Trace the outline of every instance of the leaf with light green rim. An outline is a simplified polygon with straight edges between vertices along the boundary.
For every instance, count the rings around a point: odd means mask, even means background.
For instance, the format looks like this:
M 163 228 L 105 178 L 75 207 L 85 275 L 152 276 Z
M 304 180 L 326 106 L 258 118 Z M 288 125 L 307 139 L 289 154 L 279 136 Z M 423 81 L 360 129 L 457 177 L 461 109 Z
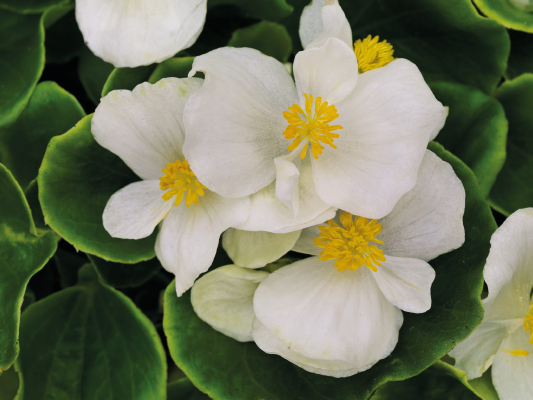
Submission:
M 46 63 L 64 63 L 69 61 L 79 55 L 84 45 L 84 39 L 78 26 L 75 16 L 75 11 L 72 10 L 62 17 L 50 27 L 46 29 L 45 37 Z
M 186 376 L 180 379 L 170 383 L 167 387 L 167 400 L 210 400 L 209 396 L 208 396 L 196 389 L 192 383 Z
M 119 90 L 123 89 L 128 90 L 133 90 L 138 84 L 146 82 L 156 67 L 156 63 L 151 65 L 132 68 L 127 67 L 121 68 L 115 68 L 110 74 L 103 87 L 101 97 L 105 97 L 110 92 L 114 90 Z
M 157 83 L 159 80 L 170 77 L 181 78 L 187 78 L 190 71 L 192 67 L 195 57 L 176 57 L 174 58 L 170 58 L 157 65 L 155 69 L 148 79 L 148 82 L 152 84 Z
M 275 58 L 281 62 L 287 62 L 292 50 L 292 41 L 285 27 L 277 23 L 266 21 L 262 21 L 251 26 L 234 31 L 233 35 L 228 44 L 229 47 L 234 47 L 239 48 L 246 47 L 256 49 L 267 55 Z
M 21 324 L 21 343 L 20 366 L 25 381 L 32 384 L 25 387 L 25 399 L 41 399 L 96 400 L 106 399 L 137 400 L 165 399 L 166 391 L 166 356 L 155 327 L 128 297 L 106 285 L 99 283 L 93 266 L 87 265 L 80 270 L 78 285 L 65 289 L 31 305 L 23 314 Z
M 81 82 L 90 99 L 95 105 L 99 104 L 103 88 L 109 76 L 114 69 L 113 65 L 104 61 L 100 58 L 93 54 L 89 48 L 85 46 L 81 52 L 78 63 L 78 75 Z
M 85 113 L 75 97 L 53 82 L 48 81 L 38 84 L 28 104 L 15 123 L 6 128 L 0 128 L 0 161 L 9 168 L 22 188 L 26 188 L 32 180 L 36 178 L 49 141 L 52 137 L 63 134 L 84 117 Z
M 26 288 L 31 277 L 44 266 L 54 253 L 57 247 L 55 236 L 52 232 L 42 232 L 37 230 L 31 217 L 31 213 L 21 188 L 7 168 L 0 164 L 0 305 L 0 322 L 0 370 L 6 370 L 13 364 L 19 352 L 19 332 L 20 314 Z
M 123 264 L 110 262 L 94 256 L 88 255 L 91 262 L 95 267 L 99 275 L 106 284 L 118 288 L 135 287 L 140 286 L 152 278 L 161 268 L 161 264 L 157 258 L 134 264 Z
M 16 120 L 27 104 L 44 68 L 45 57 L 44 42 L 44 30 L 41 19 L 42 15 L 23 15 L 0 9 L 0 127 L 8 125 Z
M 533 73 L 533 34 L 517 31 L 509 30 L 509 34 L 511 39 L 511 52 L 509 57 L 507 70 L 505 74 L 507 79 L 513 79 L 526 72 Z
M 480 190 L 474 174 L 457 158 L 436 143 L 431 143 L 429 148 L 444 160 L 450 163 L 465 186 L 466 194 L 466 206 L 464 218 L 466 241 L 461 248 L 434 259 L 430 263 L 436 272 L 436 278 L 432 286 L 432 307 L 428 312 L 421 314 L 404 313 L 404 321 L 397 346 L 391 355 L 366 371 L 348 378 L 334 378 L 308 373 L 278 356 L 265 354 L 253 343 L 240 343 L 216 331 L 197 317 L 190 302 L 190 292 L 186 292 L 181 298 L 177 298 L 174 283 L 169 286 L 165 294 L 164 330 L 168 340 L 171 355 L 176 363 L 198 388 L 216 400 L 229 399 L 233 400 L 267 398 L 272 400 L 289 399 L 312 399 L 351 400 L 367 399 L 377 387 L 387 382 L 407 379 L 422 372 L 468 336 L 483 319 L 483 311 L 480 296 L 483 285 L 483 267 L 490 248 L 490 237 L 496 228 L 496 224 Z
M 449 106 L 449 113 L 444 127 L 439 133 L 435 140 L 441 144 L 471 168 L 477 178 L 483 195 L 487 197 L 493 184 L 504 163 L 506 154 L 506 144 L 508 125 L 502 105 L 495 99 L 474 88 L 458 84 L 442 83 L 434 83 L 429 86 L 437 98 L 445 106 Z
M 533 32 L 533 13 L 520 10 L 511 4 L 510 0 L 473 0 L 475 4 L 483 14 L 508 28 L 529 32 Z
M 70 0 L 0 0 L 0 9 L 4 9 L 12 11 L 23 14 L 37 13 L 41 13 L 47 10 L 50 6 L 61 5 L 70 3 Z
M 223 4 L 231 4 L 237 6 L 241 11 L 244 16 L 251 18 L 264 19 L 274 21 L 284 18 L 291 14 L 293 11 L 293 7 L 288 4 L 286 0 L 212 0 L 208 1 L 208 8 Z
M 83 119 L 73 128 L 63 135 L 54 137 L 50 142 L 41 166 L 38 177 L 39 197 L 45 218 L 49 226 L 77 249 L 114 262 L 135 263 L 153 258 L 155 254 L 155 244 L 156 232 L 146 238 L 138 240 L 112 238 L 103 226 L 102 217 L 104 209 L 110 197 L 117 191 L 139 179 L 119 157 L 102 147 L 95 141 L 91 131 L 92 114 Z
M 24 392 L 24 380 L 17 362 L 15 362 L 7 371 L 3 372 L 0 376 L 0 400 L 23 400 Z
M 518 78 L 504 83 L 496 92 L 496 98 L 503 105 L 509 124 L 506 161 L 490 193 L 489 199 L 493 207 L 506 216 L 521 208 L 533 207 L 533 85 L 533 74 L 524 74 Z

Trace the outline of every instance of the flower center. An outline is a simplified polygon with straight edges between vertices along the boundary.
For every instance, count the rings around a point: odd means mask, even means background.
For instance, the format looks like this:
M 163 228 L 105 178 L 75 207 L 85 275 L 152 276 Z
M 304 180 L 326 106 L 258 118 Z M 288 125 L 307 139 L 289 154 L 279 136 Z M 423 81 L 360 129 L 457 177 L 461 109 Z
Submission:
M 323 248 L 319 258 L 324 261 L 336 259 L 335 264 L 339 271 L 351 270 L 355 270 L 364 265 L 373 271 L 377 271 L 376 267 L 381 265 L 378 261 L 385 261 L 386 259 L 381 249 L 374 245 L 368 244 L 372 242 L 384 244 L 384 242 L 375 238 L 381 231 L 381 224 L 374 220 L 369 220 L 365 218 L 357 216 L 352 220 L 353 215 L 347 212 L 343 212 L 340 217 L 343 227 L 339 226 L 332 220 L 327 221 L 328 227 L 319 226 L 320 234 L 314 240 L 314 245 Z
M 182 163 L 177 159 L 175 163 L 167 163 L 167 167 L 161 171 L 166 175 L 159 178 L 160 180 L 160 187 L 162 191 L 169 190 L 161 197 L 166 201 L 170 200 L 176 194 L 175 206 L 178 206 L 181 202 L 186 192 L 186 205 L 188 209 L 191 204 L 198 204 L 199 200 L 199 196 L 204 196 L 204 191 L 202 190 L 207 188 L 200 183 L 190 168 L 188 162 L 184 159 Z
M 382 67 L 394 60 L 393 53 L 394 51 L 392 45 L 385 40 L 379 43 L 379 35 L 373 38 L 369 34 L 363 41 L 357 40 L 354 44 L 354 51 L 357 58 L 359 73 L 361 73 Z
M 526 316 L 524 322 L 524 327 L 525 331 L 529 331 L 530 335 L 529 345 L 533 344 L 533 305 L 531 305 L 529 313 Z M 510 353 L 511 355 L 524 357 L 529 355 L 529 352 L 526 350 L 502 350 L 502 351 Z
M 322 142 L 329 145 L 335 149 L 336 147 L 333 143 L 334 139 L 340 136 L 332 131 L 343 128 L 339 125 L 330 126 L 329 123 L 338 118 L 337 110 L 334 105 L 328 105 L 328 101 L 323 103 L 321 97 L 317 97 L 314 103 L 314 113 L 313 110 L 313 96 L 304 93 L 305 99 L 305 113 L 297 103 L 290 107 L 288 111 L 284 111 L 283 115 L 289 124 L 283 134 L 286 139 L 294 139 L 288 149 L 290 151 L 296 149 L 301 142 L 306 142 L 301 154 L 301 159 L 304 159 L 310 142 L 311 144 L 311 153 L 316 160 L 324 148 L 319 142 Z

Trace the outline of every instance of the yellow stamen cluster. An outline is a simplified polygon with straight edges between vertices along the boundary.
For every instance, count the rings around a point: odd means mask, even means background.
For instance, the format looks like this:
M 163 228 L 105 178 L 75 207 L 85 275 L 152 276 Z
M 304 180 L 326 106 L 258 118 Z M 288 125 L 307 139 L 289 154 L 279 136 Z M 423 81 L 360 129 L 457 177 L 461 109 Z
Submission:
M 336 259 L 335 264 L 339 271 L 351 270 L 355 270 L 364 265 L 373 271 L 377 271 L 376 267 L 381 265 L 378 261 L 385 261 L 386 259 L 382 250 L 369 242 L 384 244 L 384 242 L 375 238 L 381 231 L 381 225 L 377 221 L 357 216 L 352 220 L 353 215 L 344 211 L 339 218 L 343 227 L 341 227 L 332 220 L 327 221 L 328 227 L 319 226 L 320 234 L 314 240 L 314 245 L 323 248 L 319 258 L 324 261 Z
M 329 145 L 335 149 L 336 147 L 333 143 L 334 139 L 340 136 L 332 131 L 343 128 L 339 125 L 330 126 L 329 123 L 338 117 L 337 111 L 334 105 L 328 105 L 328 102 L 322 103 L 322 97 L 317 97 L 314 103 L 314 114 L 313 111 L 313 96 L 305 94 L 305 112 L 297 103 L 290 107 L 288 111 L 284 111 L 283 115 L 289 124 L 283 134 L 286 139 L 294 139 L 288 149 L 290 151 L 296 149 L 301 142 L 305 140 L 305 145 L 301 153 L 301 159 L 304 159 L 310 142 L 311 144 L 311 153 L 316 160 L 324 148 L 319 142 L 322 142 Z
M 524 328 L 526 332 L 529 331 L 530 335 L 529 345 L 533 344 L 533 305 L 531 305 L 529 313 L 526 316 L 524 322 Z M 502 351 L 510 353 L 512 355 L 517 356 L 524 357 L 529 355 L 529 352 L 525 350 L 502 350 Z
M 207 188 L 200 183 L 190 168 L 188 162 L 184 159 L 182 163 L 178 160 L 174 163 L 167 163 L 167 167 L 161 171 L 166 175 L 159 178 L 160 180 L 160 187 L 162 191 L 169 190 L 162 196 L 165 201 L 169 200 L 176 195 L 175 206 L 178 206 L 181 202 L 186 192 L 186 205 L 188 209 L 191 204 L 198 204 L 199 200 L 199 196 L 204 196 L 204 191 L 202 190 Z
M 357 40 L 354 44 L 354 49 L 358 64 L 359 73 L 361 73 L 382 67 L 394 60 L 393 53 L 394 51 L 392 45 L 385 40 L 379 43 L 379 35 L 373 38 L 369 34 L 364 40 Z

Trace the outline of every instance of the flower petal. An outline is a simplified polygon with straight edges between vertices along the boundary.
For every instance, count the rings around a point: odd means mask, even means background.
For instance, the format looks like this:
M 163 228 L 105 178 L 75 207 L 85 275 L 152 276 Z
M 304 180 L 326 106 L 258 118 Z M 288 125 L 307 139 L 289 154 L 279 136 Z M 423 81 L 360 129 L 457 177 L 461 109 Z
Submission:
M 311 165 L 306 159 L 301 163 L 300 174 L 298 181 L 299 205 L 298 214 L 295 219 L 292 212 L 276 195 L 275 181 L 250 197 L 251 201 L 251 208 L 250 215 L 247 221 L 236 227 L 238 229 L 252 231 L 263 231 L 281 233 L 285 233 L 302 229 L 310 224 L 316 224 L 324 221 L 330 218 L 334 215 L 334 210 L 320 199 L 315 191 Z M 325 218 L 317 221 L 317 217 Z
M 300 235 L 299 230 L 288 233 L 279 234 L 259 231 L 253 232 L 229 228 L 222 236 L 222 245 L 224 249 L 235 264 L 240 267 L 253 268 L 260 268 L 279 259 L 292 248 Z
M 530 297 L 533 284 L 533 229 L 533 208 L 525 208 L 517 211 L 509 216 L 493 235 L 491 239 L 491 249 L 484 270 L 484 277 L 487 284 L 489 293 L 483 304 L 486 311 L 485 318 L 496 319 L 524 318 L 530 308 Z
M 382 231 L 377 238 L 383 241 L 385 245 L 379 245 L 386 255 L 398 257 L 415 258 L 426 261 L 433 259 L 442 254 L 458 248 L 464 243 L 465 233 L 462 220 L 465 207 L 465 191 L 462 183 L 449 164 L 443 161 L 431 151 L 426 151 L 418 172 L 418 177 L 415 187 L 400 198 L 391 213 L 379 221 L 382 225 Z
M 103 217 L 103 223 L 105 228 L 111 236 L 124 239 L 139 239 L 149 236 L 162 219 L 167 215 L 174 202 L 162 200 L 162 192 L 158 180 L 149 180 L 132 183 L 112 195 L 107 204 L 104 210 Z
M 299 209 L 299 187 L 298 182 L 300 173 L 299 168 L 300 164 L 300 160 L 294 152 L 293 153 L 275 158 L 274 160 L 276 168 L 276 172 L 275 191 L 277 198 L 291 210 L 293 217 L 297 216 Z
M 430 290 L 435 277 L 435 272 L 431 266 L 424 261 L 418 259 L 397 257 L 390 256 L 386 253 L 386 261 L 381 262 L 381 266 L 377 267 L 377 271 L 372 274 L 382 292 L 388 301 L 397 307 L 405 311 L 413 313 L 422 313 L 428 311 L 431 306 L 431 295 Z
M 282 113 L 298 101 L 293 80 L 282 63 L 255 50 L 246 48 L 221 48 L 196 58 L 190 76 L 201 70 L 205 73 L 205 84 L 188 102 L 185 117 L 187 136 L 183 152 L 200 181 L 210 189 L 226 197 L 240 197 L 254 193 L 271 183 L 275 176 L 274 158 L 287 153 L 290 142 L 284 137 L 283 133 L 288 124 Z
M 533 382 L 531 378 L 533 375 L 533 346 L 529 344 L 529 333 L 521 329 L 517 329 L 503 342 L 499 350 L 496 354 L 492 368 L 492 379 L 500 400 L 529 400 L 533 398 Z M 512 355 L 502 350 L 526 350 L 530 354 L 524 357 Z
M 305 100 L 304 94 L 311 95 L 315 98 L 322 97 L 322 102 L 327 101 L 331 105 L 335 105 L 351 93 L 354 89 L 358 80 L 358 70 L 356 57 L 354 51 L 341 40 L 334 38 L 330 38 L 320 47 L 309 48 L 298 53 L 295 58 L 293 66 L 296 85 L 300 103 L 303 107 Z
M 76 0 L 76 18 L 86 44 L 99 57 L 117 67 L 133 67 L 160 62 L 191 46 L 195 42 L 201 31 L 205 21 L 207 0 L 160 0 L 155 3 L 149 0 L 132 1 L 128 0 Z
M 197 78 L 180 79 L 168 78 L 162 80 L 155 84 L 144 83 L 139 85 L 132 91 L 121 90 L 112 92 L 102 99 L 95 112 L 92 122 L 91 129 L 96 141 L 103 147 L 117 155 L 139 176 L 143 179 L 157 179 L 163 175 L 162 169 L 166 167 L 166 163 L 175 162 L 177 158 L 183 159 L 182 147 L 184 142 L 183 110 L 186 102 L 191 94 L 198 90 L 202 84 L 202 80 Z
M 323 249 L 314 245 L 314 239 L 318 237 L 320 233 L 319 226 L 328 226 L 325 224 L 319 224 L 303 229 L 297 241 L 291 250 L 301 253 L 306 254 L 315 255 L 319 255 L 322 250 Z
M 241 342 L 253 341 L 251 334 L 254 317 L 253 304 L 253 296 L 260 282 L 268 276 L 268 272 L 256 271 L 231 265 L 227 265 L 216 269 L 206 274 L 196 281 L 191 291 L 191 303 L 198 317 L 210 325 L 216 330 Z
M 304 9 L 300 19 L 299 34 L 303 48 L 318 47 L 323 45 L 328 38 L 334 37 L 341 40 L 351 47 L 353 44 L 351 27 L 342 9 L 339 5 L 337 0 L 328 1 L 322 0 L 313 0 L 311 4 L 307 5 Z
M 445 117 L 445 108 L 435 98 L 416 66 L 407 60 L 398 59 L 383 67 L 366 72 L 360 75 L 354 91 L 336 106 L 340 117 L 333 122 L 344 127 L 339 132 L 340 137 L 335 140 L 336 150 L 327 146 L 317 160 L 313 159 L 313 172 L 319 195 L 326 203 L 354 214 L 374 219 L 381 218 L 390 212 L 401 196 L 413 188 L 416 182 L 418 169 L 424 155 L 430 135 Z
M 522 319 L 487 322 L 482 322 L 467 339 L 459 343 L 448 354 L 455 359 L 455 368 L 465 371 L 469 380 L 479 377 L 491 366 L 500 346 L 509 333 L 514 331 L 524 323 Z
M 242 222 L 248 217 L 249 207 L 249 198 L 231 199 L 226 199 L 212 192 L 206 190 L 200 199 L 198 204 L 193 204 L 187 209 L 184 200 L 178 207 L 174 207 L 163 221 L 156 243 L 156 253 L 163 267 L 176 276 L 176 285 L 177 295 L 180 296 L 191 287 L 198 276 L 209 269 L 215 256 L 220 236 L 225 230 Z
M 270 275 L 259 285 L 254 298 L 254 307 L 256 318 L 266 328 L 262 329 L 255 321 L 252 335 L 257 345 L 265 352 L 279 355 L 309 371 L 336 377 L 348 376 L 367 369 L 391 353 L 397 343 L 399 330 L 403 322 L 402 312 L 386 300 L 367 268 L 361 268 L 356 271 L 339 272 L 334 266 L 332 261 L 324 262 L 315 257 L 311 257 L 280 269 Z

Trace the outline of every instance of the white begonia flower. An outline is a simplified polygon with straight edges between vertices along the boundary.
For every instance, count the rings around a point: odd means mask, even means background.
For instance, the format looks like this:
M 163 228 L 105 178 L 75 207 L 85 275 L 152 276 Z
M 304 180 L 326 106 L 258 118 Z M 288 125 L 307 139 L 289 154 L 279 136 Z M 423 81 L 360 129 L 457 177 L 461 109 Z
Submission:
M 517 211 L 507 218 L 492 236 L 490 252 L 484 270 L 484 276 L 488 289 L 488 297 L 482 300 L 485 314 L 482 322 L 466 340 L 460 343 L 448 354 L 456 360 L 455 367 L 465 371 L 468 380 L 480 377 L 492 364 L 492 380 L 501 400 L 528 400 L 533 398 L 533 383 L 531 379 L 533 372 L 533 307 L 531 301 L 531 295 L 533 287 L 533 207 Z
M 205 21 L 207 0 L 76 0 L 76 18 L 86 44 L 94 54 L 117 67 L 135 67 L 160 62 L 193 45 L 202 30 Z
M 427 261 L 461 246 L 465 238 L 462 220 L 465 204 L 465 190 L 450 165 L 427 149 L 419 170 L 416 186 L 400 199 L 390 214 L 378 221 L 360 217 L 343 212 L 333 221 L 303 230 L 293 250 L 303 252 L 314 256 L 284 267 L 271 274 L 259 284 L 253 299 L 255 318 L 251 337 L 264 352 L 279 355 L 308 371 L 328 376 L 345 377 L 365 370 L 390 354 L 396 345 L 403 320 L 402 310 L 414 313 L 423 313 L 431 307 L 430 288 L 436 274 Z
M 132 91 L 123 90 L 113 91 L 103 98 L 95 111 L 91 127 L 95 140 L 102 146 L 120 157 L 142 180 L 131 184 L 116 192 L 109 200 L 103 213 L 103 225 L 112 237 L 127 239 L 139 239 L 150 235 L 158 224 L 162 221 L 156 244 L 156 254 L 164 268 L 176 276 L 176 288 L 178 296 L 191 287 L 197 277 L 211 266 L 217 250 L 220 235 L 228 228 L 240 224 L 248 218 L 250 206 L 249 197 L 227 199 L 207 189 L 196 177 L 183 155 L 182 148 L 186 135 L 183 125 L 183 110 L 188 98 L 201 87 L 203 80 L 195 78 L 180 79 L 166 78 L 155 84 L 144 83 L 139 85 Z
M 281 63 L 252 49 L 221 48 L 196 58 L 190 76 L 199 71 L 205 72 L 205 85 L 188 101 L 185 122 L 188 133 L 184 147 L 184 152 L 202 182 L 216 192 L 229 198 L 251 195 L 252 206 L 250 219 L 236 229 L 285 232 L 322 222 L 331 217 L 335 208 L 372 218 L 380 218 L 389 213 L 400 198 L 415 185 L 417 173 L 429 139 L 443 126 L 447 110 L 437 101 L 415 65 L 404 59 L 393 60 L 390 45 L 370 39 L 356 43 L 355 53 L 348 39 L 347 19 L 337 3 L 323 6 L 321 11 L 323 20 L 322 33 L 297 54 L 293 66 L 295 83 Z

